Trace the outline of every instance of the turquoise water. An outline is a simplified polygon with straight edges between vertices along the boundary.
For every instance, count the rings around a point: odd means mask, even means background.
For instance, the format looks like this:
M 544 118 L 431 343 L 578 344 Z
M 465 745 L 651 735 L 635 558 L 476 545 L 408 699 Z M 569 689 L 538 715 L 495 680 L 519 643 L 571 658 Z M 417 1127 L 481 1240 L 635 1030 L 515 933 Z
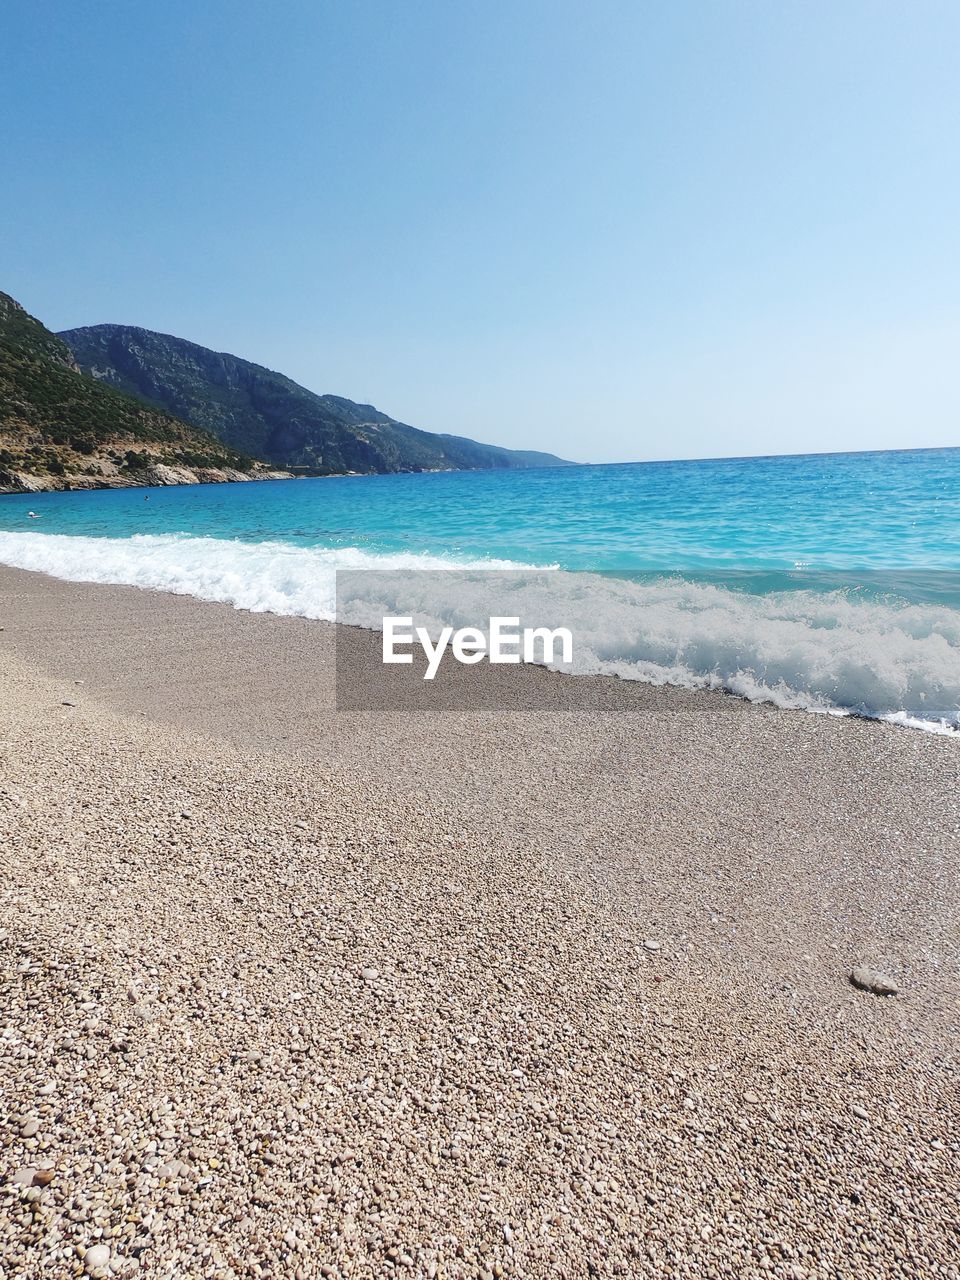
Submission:
M 0 497 L 0 561 L 70 579 L 120 583 L 187 594 L 252 610 L 334 618 L 337 569 L 431 570 L 546 567 L 574 571 L 556 576 L 556 625 L 571 621 L 582 641 L 577 670 L 651 681 L 721 688 L 749 697 L 835 714 L 856 713 L 940 730 L 960 726 L 960 449 L 562 468 L 531 471 L 421 474 Z M 454 609 L 439 585 L 429 600 L 431 615 L 442 625 Z
M 139 534 L 185 534 L 251 542 L 277 540 L 304 546 L 434 554 L 455 559 L 499 558 L 573 569 L 682 568 L 904 568 L 960 570 L 960 449 L 562 468 L 531 471 L 374 476 L 149 490 L 120 490 L 4 497 L 0 502 L 0 529 L 118 538 Z M 44 524 L 26 519 L 29 509 L 39 513 Z

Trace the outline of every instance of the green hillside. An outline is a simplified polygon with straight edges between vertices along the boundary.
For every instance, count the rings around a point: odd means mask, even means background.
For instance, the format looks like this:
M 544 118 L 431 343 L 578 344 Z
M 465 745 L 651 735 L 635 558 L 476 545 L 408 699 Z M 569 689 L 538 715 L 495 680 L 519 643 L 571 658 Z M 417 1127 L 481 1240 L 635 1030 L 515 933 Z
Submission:
M 147 405 L 82 373 L 67 344 L 47 329 L 10 296 L 0 292 L 0 488 L 96 486 L 101 483 L 136 483 L 139 476 L 155 466 L 250 471 L 251 459 L 156 406 Z

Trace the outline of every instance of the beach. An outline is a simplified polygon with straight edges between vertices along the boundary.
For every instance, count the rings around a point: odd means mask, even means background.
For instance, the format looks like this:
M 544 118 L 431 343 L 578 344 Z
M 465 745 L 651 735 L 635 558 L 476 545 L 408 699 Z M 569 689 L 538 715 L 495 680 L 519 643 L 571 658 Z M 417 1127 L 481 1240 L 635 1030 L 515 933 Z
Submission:
M 957 1276 L 957 1089 L 960 742 L 888 724 L 781 709 L 713 693 L 515 670 L 523 687 L 558 689 L 556 711 L 337 714 L 333 686 L 335 625 L 119 586 L 77 584 L 0 566 L 0 776 L 3 1152 L 0 1255 L 6 1276 L 323 1277 L 890 1277 Z M 882 997 L 850 984 L 858 964 L 891 976 L 899 992 Z

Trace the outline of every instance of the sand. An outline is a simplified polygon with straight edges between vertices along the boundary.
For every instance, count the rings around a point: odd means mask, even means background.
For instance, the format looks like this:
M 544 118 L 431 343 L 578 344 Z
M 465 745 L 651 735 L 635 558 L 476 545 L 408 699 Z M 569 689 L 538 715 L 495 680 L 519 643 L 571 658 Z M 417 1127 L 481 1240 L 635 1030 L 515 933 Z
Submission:
M 522 682 L 562 682 L 559 711 L 337 715 L 332 698 L 333 627 L 121 588 L 71 584 L 0 569 L 1 1136 L 0 1250 L 5 1276 L 293 1277 L 342 1276 L 957 1277 L 960 743 L 899 728 L 755 706 L 720 696 L 520 672 Z M 850 969 L 863 962 L 894 978 L 900 994 L 882 998 L 851 986 Z

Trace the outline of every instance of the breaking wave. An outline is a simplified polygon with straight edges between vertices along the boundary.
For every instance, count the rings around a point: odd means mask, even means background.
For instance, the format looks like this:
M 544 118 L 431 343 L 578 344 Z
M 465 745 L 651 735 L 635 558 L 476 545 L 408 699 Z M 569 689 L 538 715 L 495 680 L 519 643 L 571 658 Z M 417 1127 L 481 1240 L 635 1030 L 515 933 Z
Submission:
M 934 603 L 918 603 L 839 590 L 779 590 L 758 594 L 670 575 L 639 581 L 599 574 L 547 571 L 505 560 L 462 560 L 438 555 L 308 547 L 280 542 L 248 543 L 182 535 L 142 535 L 119 539 L 0 531 L 0 562 L 69 580 L 132 585 L 229 604 L 240 609 L 330 620 L 337 616 L 336 570 L 380 570 L 378 574 L 351 576 L 370 585 L 340 607 L 340 620 L 375 627 L 386 612 L 415 613 L 433 625 L 468 625 L 495 612 L 535 619 L 536 625 L 568 626 L 575 636 L 573 672 L 697 688 L 722 689 L 751 700 L 833 715 L 857 714 L 936 732 L 960 730 L 960 611 Z M 410 570 L 458 570 L 429 579 L 418 576 L 412 605 Z
M 412 553 L 378 554 L 355 548 L 326 549 L 281 542 L 245 542 L 175 534 L 141 535 L 118 539 L 71 535 L 0 532 L 0 562 L 67 580 L 127 585 L 191 596 L 202 600 L 228 604 L 243 610 L 333 621 L 336 615 L 336 573 L 337 569 L 434 570 L 457 568 L 511 569 L 524 567 L 507 560 L 464 561 L 461 565 L 445 557 Z

